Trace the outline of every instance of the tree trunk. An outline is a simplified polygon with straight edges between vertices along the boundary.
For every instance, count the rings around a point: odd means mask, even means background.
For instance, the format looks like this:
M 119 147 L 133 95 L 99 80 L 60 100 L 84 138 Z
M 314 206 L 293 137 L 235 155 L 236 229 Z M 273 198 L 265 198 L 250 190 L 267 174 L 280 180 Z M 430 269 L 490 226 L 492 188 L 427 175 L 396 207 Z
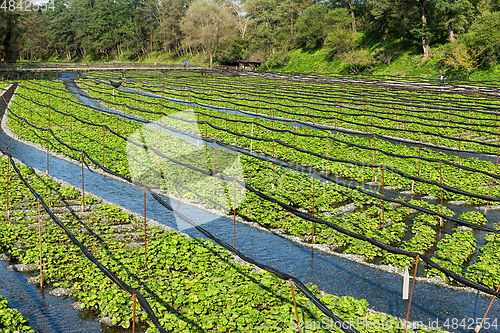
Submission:
M 352 31 L 355 32 L 356 32 L 356 27 L 355 16 L 354 9 L 353 5 L 352 0 L 349 0 L 349 8 L 351 12 L 352 20 L 353 18 L 352 25 Z
M 427 25 L 427 14 L 425 8 L 425 0 L 419 0 L 422 18 L 422 44 L 424 53 L 423 60 L 425 60 L 429 59 L 430 55 L 430 47 L 428 38 L 425 32 Z
M 451 21 L 448 24 L 448 33 L 450 42 L 453 43 L 457 40 L 455 38 L 454 35 L 453 27 Z
M 213 55 L 210 51 L 210 69 L 212 69 L 213 59 Z
M 6 28 L 4 37 L 3 42 L 3 53 L 1 57 L 0 57 L 5 63 L 9 63 L 14 60 L 13 57 L 13 52 L 11 48 L 11 44 L 12 36 L 14 21 L 11 14 L 7 12 Z

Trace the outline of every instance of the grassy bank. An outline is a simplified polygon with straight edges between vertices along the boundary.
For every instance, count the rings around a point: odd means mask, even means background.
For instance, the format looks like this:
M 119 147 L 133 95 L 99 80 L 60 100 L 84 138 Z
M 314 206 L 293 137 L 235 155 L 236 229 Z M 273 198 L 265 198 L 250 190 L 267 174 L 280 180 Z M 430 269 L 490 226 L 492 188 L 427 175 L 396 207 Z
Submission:
M 442 71 L 447 72 L 447 77 L 451 79 L 456 78 L 465 79 L 466 77 L 464 73 L 453 71 L 445 66 L 441 61 L 445 54 L 444 47 L 439 46 L 433 49 L 433 58 L 423 62 L 421 53 L 415 51 L 408 51 L 396 54 L 389 64 L 378 64 L 374 66 L 369 70 L 365 69 L 361 74 L 387 75 L 405 77 L 421 77 L 431 79 L 438 79 Z M 309 50 L 300 50 L 296 49 L 289 52 L 289 60 L 287 64 L 278 69 L 282 71 L 299 72 L 333 73 L 346 74 L 353 74 L 353 71 L 346 64 L 334 59 L 328 59 L 330 50 L 325 49 Z M 477 81 L 490 80 L 497 80 L 500 76 L 500 65 L 492 67 L 481 68 L 471 73 L 471 80 Z M 372 47 L 372 51 L 376 50 L 376 45 Z

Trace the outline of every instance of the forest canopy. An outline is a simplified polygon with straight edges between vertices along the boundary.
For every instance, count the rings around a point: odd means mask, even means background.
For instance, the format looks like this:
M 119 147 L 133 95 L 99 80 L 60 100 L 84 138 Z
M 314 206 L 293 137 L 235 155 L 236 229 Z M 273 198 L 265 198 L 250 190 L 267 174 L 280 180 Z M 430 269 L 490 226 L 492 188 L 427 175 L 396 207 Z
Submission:
M 458 69 L 466 65 L 469 69 L 497 64 L 500 56 L 500 0 L 341 0 L 335 1 L 267 0 L 54 0 L 51 8 L 27 11 L 0 8 L 0 58 L 1 62 L 61 60 L 73 61 L 80 60 L 92 61 L 117 59 L 135 61 L 166 55 L 178 57 L 203 56 L 207 63 L 227 64 L 239 59 L 244 59 L 261 62 L 269 68 L 284 66 L 288 61 L 292 49 L 312 50 L 322 48 L 328 50 L 328 59 L 336 59 L 350 65 L 354 72 L 368 68 L 376 63 L 389 63 L 398 52 L 410 50 L 421 55 L 423 60 L 433 58 L 434 45 L 439 45 L 446 54 L 442 61 L 454 62 Z M 464 58 L 469 64 L 461 64 Z

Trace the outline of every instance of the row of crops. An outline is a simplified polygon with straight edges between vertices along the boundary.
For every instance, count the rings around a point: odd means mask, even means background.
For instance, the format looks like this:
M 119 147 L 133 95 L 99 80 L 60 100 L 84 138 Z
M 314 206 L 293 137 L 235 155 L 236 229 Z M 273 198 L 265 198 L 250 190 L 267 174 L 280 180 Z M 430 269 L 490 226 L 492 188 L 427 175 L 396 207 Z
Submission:
M 342 133 L 334 134 L 329 130 L 322 130 L 295 126 L 275 119 L 247 117 L 224 112 L 224 103 L 220 103 L 217 111 L 204 108 L 195 108 L 198 120 L 238 133 L 249 133 L 272 142 L 263 142 L 253 140 L 216 129 L 211 126 L 205 130 L 209 137 L 226 137 L 241 146 L 248 148 L 259 145 L 257 149 L 269 155 L 273 154 L 273 142 L 274 144 L 274 156 L 298 163 L 314 166 L 318 170 L 362 181 L 381 180 L 382 165 L 395 168 L 404 175 L 397 175 L 388 172 L 385 180 L 387 185 L 396 186 L 400 189 L 412 189 L 417 193 L 424 195 L 438 195 L 442 183 L 469 192 L 465 197 L 453 192 L 445 192 L 445 199 L 467 199 L 471 193 L 489 195 L 491 176 L 498 179 L 495 173 L 495 164 L 472 158 L 466 159 L 420 147 L 406 146 L 371 137 L 359 137 Z M 192 109 L 192 106 L 167 103 L 159 100 L 117 90 L 109 102 L 127 105 L 124 109 L 128 112 L 136 113 L 137 104 L 141 102 L 141 110 L 171 114 L 182 109 Z M 102 98 L 103 94 L 112 93 L 112 87 L 94 87 L 89 83 L 83 83 L 82 87 L 96 97 Z M 145 87 L 143 90 L 171 97 L 172 92 L 165 93 Z M 435 184 L 415 182 L 412 176 L 427 179 Z M 148 119 L 158 119 L 162 114 L 149 114 Z M 302 153 L 295 148 L 307 150 L 320 156 Z M 344 163 L 330 162 L 333 158 L 344 161 Z M 373 167 L 357 167 L 361 164 L 369 164 Z M 200 132 L 205 135 L 204 128 L 200 128 Z M 470 168 L 481 172 L 470 172 Z M 188 96 L 187 101 L 192 102 L 192 98 Z M 474 201 L 474 203 L 484 203 L 484 201 Z M 292 122 L 299 121 L 291 117 Z M 137 86 L 133 82 L 130 86 Z M 493 192 L 493 197 L 498 195 Z
M 27 321 L 19 311 L 10 307 L 7 298 L 0 295 L 0 329 L 2 329 L 2 332 L 9 333 L 19 332 L 28 333 L 34 333 L 34 331 L 28 326 Z
M 145 119 L 164 121 L 164 125 L 195 133 L 199 132 L 205 137 L 230 145 L 236 145 L 256 153 L 300 164 L 327 176 L 338 175 L 363 182 L 373 181 L 422 194 L 483 204 L 498 196 L 495 180 L 490 177 L 496 173 L 495 163 L 451 156 L 424 148 L 414 148 L 392 144 L 376 136 L 356 137 L 348 134 L 294 126 L 278 121 L 281 116 L 303 123 L 318 123 L 316 114 L 300 114 L 298 118 L 268 105 L 283 100 L 287 96 L 266 96 L 264 83 L 258 89 L 258 108 L 248 108 L 250 112 L 268 115 L 265 119 L 227 112 L 229 100 L 237 101 L 239 111 L 252 104 L 248 93 L 225 100 L 215 86 L 235 87 L 238 83 L 223 77 L 190 77 L 172 77 L 163 91 L 163 82 L 156 80 L 157 85 L 143 85 L 144 77 L 125 82 L 126 87 L 139 89 L 162 96 L 187 101 L 187 106 L 167 100 L 138 95 L 87 80 L 80 80 L 79 85 L 103 103 Z M 470 258 L 477 252 L 474 226 L 492 226 L 479 211 L 471 211 L 457 217 L 463 226 L 444 236 L 439 233 L 442 217 L 445 224 L 454 219 L 454 213 L 444 207 L 421 200 L 398 199 L 390 204 L 386 200 L 330 182 L 326 183 L 250 155 L 240 155 L 245 182 L 257 190 L 306 213 L 342 227 L 348 230 L 410 252 L 426 254 L 442 267 L 494 288 L 498 285 L 497 263 L 494 258 L 498 250 L 496 233 L 490 233 L 476 261 L 470 265 Z M 99 112 L 81 104 L 58 82 L 23 81 L 17 91 L 8 125 L 20 137 L 79 160 L 82 155 L 60 143 L 86 151 L 93 160 L 97 160 L 110 169 L 127 177 L 133 176 L 127 158 L 127 141 L 113 134 L 125 137 L 141 129 L 141 124 L 116 115 Z M 245 199 L 235 210 L 240 217 L 309 241 L 325 244 L 340 252 L 359 254 L 372 261 L 388 263 L 404 269 L 408 257 L 390 253 L 368 242 L 350 237 L 324 224 L 313 224 L 275 203 L 271 203 L 255 193 L 247 191 Z M 158 152 L 166 154 L 189 148 L 189 144 L 182 139 L 165 133 L 142 129 L 146 142 L 156 142 Z M 182 197 L 212 204 L 211 208 L 223 209 L 220 203 L 210 199 L 216 186 L 175 188 L 165 182 L 161 185 L 167 193 L 177 190 Z M 224 149 L 212 150 L 205 146 L 182 161 L 196 166 L 203 157 L 210 172 L 223 169 Z M 295 97 L 298 87 L 279 83 L 275 90 Z M 207 93 L 211 79 L 214 83 L 210 92 L 215 102 L 200 98 L 194 87 L 198 84 L 203 93 Z M 213 110 L 188 105 L 199 102 L 219 106 L 226 110 Z M 446 279 L 442 271 L 427 267 L 426 276 L 440 275 Z M 174 163 L 160 156 L 161 165 L 175 169 Z M 355 208 L 351 214 L 342 214 L 351 203 Z M 187 176 L 177 167 L 178 179 Z M 175 115 L 177 120 L 166 122 L 168 115 Z M 325 99 L 336 99 L 324 91 Z M 260 84 L 257 80 L 242 85 Z M 452 189 L 443 191 L 443 183 Z M 430 215 L 419 207 L 436 213 Z M 49 134 L 43 128 L 50 128 L 53 133 Z M 394 132 L 381 134 L 394 136 Z M 405 157 L 395 158 L 394 153 Z
M 147 229 L 148 262 L 144 268 L 144 234 L 141 220 L 117 207 L 90 196 L 85 196 L 85 210 L 81 210 L 82 197 L 78 190 L 70 186 L 62 186 L 49 177 L 34 172 L 30 168 L 18 165 L 23 177 L 44 200 L 58 219 L 77 237 L 108 270 L 114 272 L 121 280 L 134 287 L 146 297 L 164 329 L 177 332 L 238 331 L 292 332 L 295 316 L 290 285 L 269 273 L 251 266 L 235 263 L 231 254 L 211 242 L 190 238 L 178 232 L 151 227 Z M 11 172 L 9 178 L 10 219 L 6 219 L 5 212 L 7 188 L 7 157 L 0 160 L 0 178 L 2 214 L 0 252 L 6 252 L 12 262 L 24 264 L 39 263 L 39 243 L 38 218 L 41 222 L 43 277 L 45 287 L 70 288 L 71 294 L 84 310 L 98 311 L 99 316 L 110 318 L 113 324 L 128 329 L 132 324 L 133 299 L 130 295 L 110 280 L 104 278 L 100 269 L 90 263 L 72 243 L 62 229 L 43 211 L 38 215 L 36 200 L 19 177 Z M 322 294 L 315 285 L 309 285 L 315 296 L 344 320 L 355 322 L 360 319 L 385 323 L 389 326 L 400 327 L 399 322 L 393 317 L 368 312 L 368 303 L 363 300 Z M 0 326 L 8 332 L 28 332 L 29 328 L 16 310 L 2 310 L 7 301 L 2 300 L 0 311 Z M 306 322 L 323 322 L 328 319 L 301 294 L 294 294 L 300 320 Z M 137 321 L 151 332 L 156 331 L 145 312 L 137 312 Z M 377 332 L 368 327 L 362 332 Z M 316 327 L 309 331 L 324 331 Z M 40 275 L 35 282 L 39 283 Z
M 461 274 L 476 249 L 476 242 L 471 228 L 445 236 L 438 237 L 440 218 L 395 203 L 391 204 L 365 194 L 343 187 L 332 182 L 324 183 L 314 179 L 314 197 L 312 196 L 313 182 L 309 176 L 249 156 L 241 155 L 244 178 L 247 184 L 295 207 L 303 209 L 309 213 L 341 226 L 346 229 L 409 251 L 433 255 L 435 250 L 439 249 L 437 260 L 447 268 Z M 67 115 L 72 114 L 96 124 L 106 125 L 121 135 L 129 134 L 140 127 L 139 123 L 100 112 L 69 102 L 75 98 L 63 90 L 61 83 L 50 83 L 54 86 L 38 87 L 33 91 L 37 101 L 43 101 L 43 89 L 56 91 L 49 104 L 56 110 L 65 110 L 66 115 L 44 108 L 24 95 L 30 91 L 20 88 L 17 93 L 13 110 L 41 127 L 51 127 L 56 136 L 73 147 L 87 151 L 95 160 L 102 161 L 109 169 L 130 177 L 127 160 L 126 141 L 104 133 L 102 127 L 79 123 Z M 272 204 L 252 193 L 248 193 L 245 200 L 237 209 L 237 214 L 243 218 L 311 241 L 313 225 L 290 213 L 276 204 Z M 352 238 L 323 225 L 315 225 L 315 242 L 328 245 L 343 252 L 362 255 L 368 260 L 374 260 L 395 265 L 402 269 L 408 261 L 406 257 L 385 252 L 373 245 Z M 51 136 L 43 135 L 32 127 L 24 126 L 16 119 L 12 119 L 11 128 L 20 136 L 62 153 L 79 161 L 80 154 L 63 146 Z M 212 186 L 176 189 L 183 198 L 195 199 L 214 206 L 208 207 L 221 209 L 221 203 L 207 199 L 213 196 Z M 157 138 L 160 143 L 158 150 L 165 153 L 171 152 L 175 146 L 179 150 L 188 149 L 185 140 L 159 132 Z M 455 215 L 450 209 L 421 200 L 406 200 L 399 198 L 400 202 L 427 209 L 448 216 Z M 225 160 L 220 156 L 224 151 L 218 152 L 219 158 L 214 158 L 214 151 L 210 149 L 201 149 L 187 161 L 195 165 L 206 154 L 207 166 L 212 167 L 214 161 L 219 162 Z M 463 221 L 484 227 L 487 221 L 481 212 L 472 211 L 457 217 Z M 485 272 L 469 268 L 467 277 L 485 280 Z M 462 252 L 462 245 L 466 246 L 465 255 L 452 262 L 446 259 L 451 253 Z M 335 214 L 335 212 L 344 212 L 342 208 L 353 203 L 355 207 L 353 214 Z M 167 169 L 175 169 L 172 163 L 163 159 L 162 165 L 171 165 Z M 234 138 L 225 139 L 219 135 L 219 140 L 229 143 L 233 142 Z M 492 287 L 497 281 L 493 271 L 490 283 Z M 410 227 L 413 238 L 404 241 Z M 460 240 L 463 234 L 470 242 L 462 244 Z M 435 270 L 428 269 L 427 276 L 438 274 Z M 167 184 L 165 191 L 172 193 L 174 189 Z M 258 151 L 261 144 L 253 143 L 253 149 Z M 191 129 L 193 124 L 184 124 L 184 129 Z M 387 171 L 386 184 L 390 184 L 390 175 Z M 186 172 L 177 177 L 187 178 Z M 215 169 L 223 169 L 216 162 Z M 146 116 L 144 112 L 133 110 Z M 439 194 L 439 188 L 434 193 Z
M 450 147 L 498 152 L 498 146 L 485 144 L 485 140 L 499 140 L 497 102 L 477 96 L 466 96 L 446 94 L 436 94 L 432 92 L 403 92 L 371 87 L 363 87 L 348 85 L 321 85 L 304 82 L 275 82 L 256 78 L 195 76 L 195 74 L 168 75 L 163 78 L 157 72 L 156 77 L 136 80 L 131 73 L 129 79 L 140 86 L 146 83 L 151 90 L 166 86 L 170 97 L 183 97 L 191 101 L 214 102 L 243 110 L 294 119 L 299 121 L 307 118 L 310 122 L 366 132 L 378 135 L 388 135 Z M 114 78 L 116 74 L 111 73 L 106 76 L 99 76 L 105 78 Z

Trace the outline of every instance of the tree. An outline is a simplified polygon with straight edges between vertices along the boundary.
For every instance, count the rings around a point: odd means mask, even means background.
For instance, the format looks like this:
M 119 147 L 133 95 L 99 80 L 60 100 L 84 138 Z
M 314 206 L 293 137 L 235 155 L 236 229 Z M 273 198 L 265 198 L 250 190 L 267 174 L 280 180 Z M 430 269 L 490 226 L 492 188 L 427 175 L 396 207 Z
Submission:
M 456 40 L 455 36 L 455 32 L 463 32 L 470 23 L 477 11 L 473 3 L 469 0 L 436 0 L 436 6 L 444 12 L 445 24 L 448 34 L 448 38 L 450 42 L 454 43 Z
M 496 61 L 500 60 L 500 12 L 492 12 L 486 11 L 478 18 L 476 20 L 471 27 L 469 33 L 466 37 L 469 45 L 473 46 L 474 48 L 484 50 L 482 54 L 484 61 L 492 63 Z
M 322 5 L 317 4 L 307 8 L 299 19 L 296 24 L 297 34 L 297 42 L 299 46 L 307 48 L 313 48 L 321 45 L 326 37 L 326 31 L 325 27 L 326 23 L 325 19 L 327 12 L 327 8 Z
M 468 80 L 470 80 L 470 75 L 471 71 L 476 70 L 479 66 L 479 57 L 483 50 L 478 51 L 473 49 L 468 49 L 466 45 L 462 42 L 458 42 L 454 44 L 444 60 L 445 64 L 451 67 L 455 70 L 465 70 Z
M 0 13 L 1 22 L 0 29 L 0 36 L 2 36 L 1 44 L 2 50 L 0 57 L 1 62 L 9 63 L 15 60 L 15 55 L 13 39 L 14 39 L 14 33 L 16 25 L 16 22 L 18 18 L 18 14 L 15 12 L 1 10 Z
M 430 34 L 428 30 L 428 17 L 426 7 L 426 0 L 418 0 L 421 13 L 422 21 L 422 26 L 420 34 L 421 34 L 423 51 L 424 52 L 423 59 L 425 60 L 429 59 L 431 50 L 430 49 Z
M 218 49 L 222 42 L 235 38 L 237 31 L 237 19 L 227 7 L 212 0 L 196 0 L 190 7 L 181 22 L 181 29 L 186 37 L 184 41 L 188 46 L 201 47 L 204 51 L 208 53 L 210 62 L 210 69 L 213 65 L 213 59 L 216 54 Z

